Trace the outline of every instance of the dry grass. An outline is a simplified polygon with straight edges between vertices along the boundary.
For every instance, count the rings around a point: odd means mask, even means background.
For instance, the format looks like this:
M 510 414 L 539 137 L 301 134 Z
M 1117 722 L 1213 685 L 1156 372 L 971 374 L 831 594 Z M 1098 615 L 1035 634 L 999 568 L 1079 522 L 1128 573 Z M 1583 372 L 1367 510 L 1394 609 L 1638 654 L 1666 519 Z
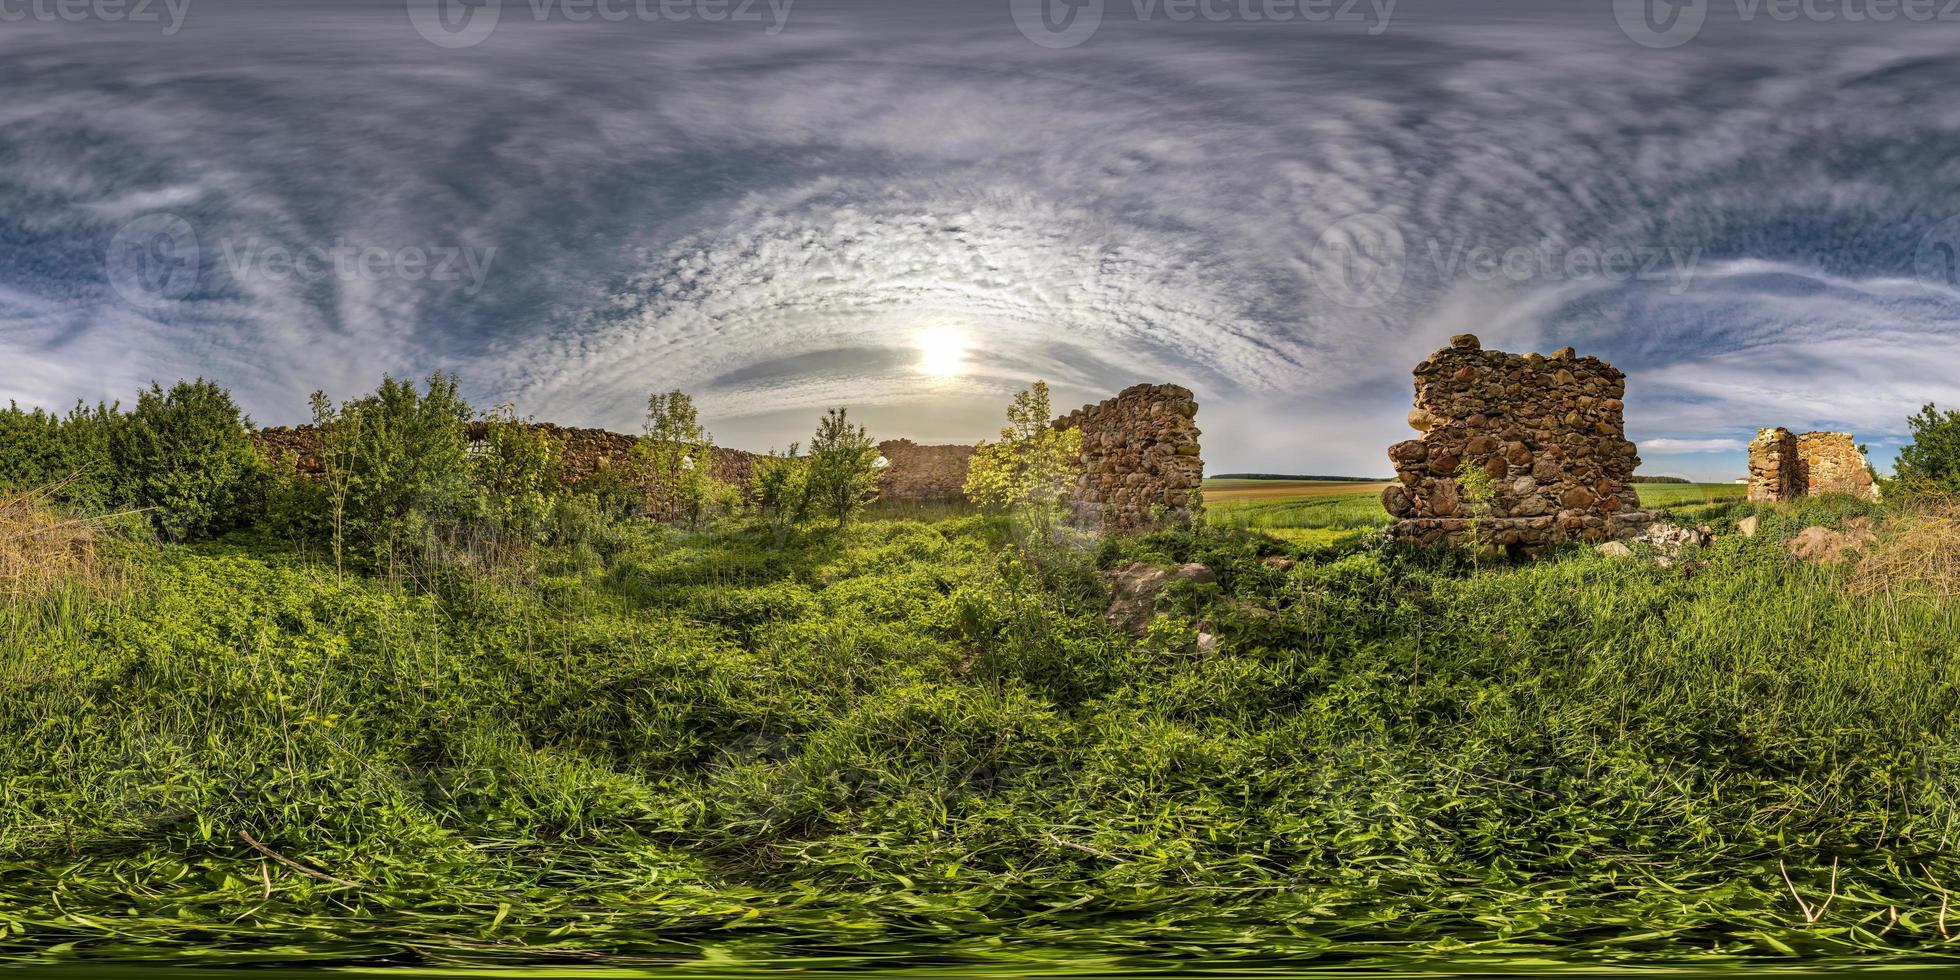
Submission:
M 62 513 L 49 503 L 60 484 L 29 490 L 0 492 L 0 600 L 11 602 L 36 598 L 72 582 L 95 588 L 107 585 L 110 574 L 107 564 L 99 558 L 103 518 L 73 517 Z
M 1922 506 L 1892 518 L 1878 540 L 1860 560 L 1852 586 L 1861 595 L 1887 594 L 1902 597 L 1947 599 L 1960 598 L 1960 502 L 1944 502 Z

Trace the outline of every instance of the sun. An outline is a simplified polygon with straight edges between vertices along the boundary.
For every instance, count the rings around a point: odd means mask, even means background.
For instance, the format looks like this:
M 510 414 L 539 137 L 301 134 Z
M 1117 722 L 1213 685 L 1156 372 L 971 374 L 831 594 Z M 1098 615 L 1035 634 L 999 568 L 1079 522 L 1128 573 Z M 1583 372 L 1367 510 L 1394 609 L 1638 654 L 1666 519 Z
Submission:
M 936 378 L 952 378 L 964 373 L 967 337 L 959 331 L 945 328 L 934 328 L 924 332 L 917 338 L 920 352 L 919 371 Z

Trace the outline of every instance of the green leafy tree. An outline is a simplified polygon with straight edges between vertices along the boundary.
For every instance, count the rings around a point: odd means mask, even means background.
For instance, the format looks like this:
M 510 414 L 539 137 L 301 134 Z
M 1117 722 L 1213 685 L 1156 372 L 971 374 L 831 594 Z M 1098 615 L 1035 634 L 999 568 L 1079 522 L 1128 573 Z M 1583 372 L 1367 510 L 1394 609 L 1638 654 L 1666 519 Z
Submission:
M 152 523 L 165 537 L 182 540 L 212 536 L 238 526 L 246 520 L 255 501 L 262 468 L 249 436 L 250 421 L 239 410 L 229 392 L 214 382 L 202 380 L 176 382 L 168 391 L 155 384 L 140 394 L 136 407 L 127 417 L 107 427 L 107 453 L 122 497 L 134 506 L 149 509 Z
M 85 512 L 101 512 L 122 505 L 109 453 L 109 434 L 124 418 L 115 408 L 102 403 L 92 408 L 78 402 L 65 418 L 39 408 L 24 411 L 15 403 L 0 411 L 0 489 L 45 491 L 48 499 Z
M 755 510 L 771 530 L 776 547 L 781 548 L 797 525 L 807 518 L 811 503 L 811 490 L 808 460 L 798 456 L 799 445 L 792 443 L 786 452 L 779 455 L 773 448 L 768 455 L 754 460 L 750 494 Z
M 1960 495 L 1960 411 L 1939 411 L 1930 402 L 1916 415 L 1907 420 L 1914 438 L 1911 444 L 1901 449 L 1895 467 L 1901 487 L 1911 494 Z
M 849 423 L 846 408 L 835 408 L 825 414 L 811 443 L 807 466 L 812 508 L 835 519 L 840 529 L 846 526 L 850 517 L 874 498 L 881 472 L 878 467 L 879 451 L 863 426 Z
M 1051 423 L 1050 395 L 1046 382 L 1037 380 L 1027 390 L 1017 393 L 1007 409 L 1008 424 L 1000 432 L 999 442 L 979 444 L 970 459 L 964 494 L 983 509 L 1010 512 L 1029 529 L 1045 536 L 1051 534 L 1081 473 L 1082 433 L 1077 429 L 1057 430 Z
M 470 454 L 481 516 L 501 539 L 510 543 L 530 543 L 542 536 L 554 506 L 558 490 L 556 441 L 534 425 L 517 417 L 513 405 L 496 407 L 481 420 L 482 439 L 475 444 Z
M 713 477 L 714 444 L 711 435 L 701 426 L 698 410 L 689 394 L 676 390 L 649 396 L 644 435 L 634 450 L 652 490 L 660 499 L 659 513 L 683 520 L 692 528 L 721 508 L 733 490 Z
M 391 567 L 406 548 L 431 546 L 440 528 L 454 527 L 469 509 L 472 487 L 466 449 L 466 425 L 475 413 L 459 395 L 456 377 L 433 373 L 422 392 L 414 382 L 385 377 L 376 392 L 341 406 L 339 421 L 350 426 L 352 446 L 346 502 L 347 524 Z

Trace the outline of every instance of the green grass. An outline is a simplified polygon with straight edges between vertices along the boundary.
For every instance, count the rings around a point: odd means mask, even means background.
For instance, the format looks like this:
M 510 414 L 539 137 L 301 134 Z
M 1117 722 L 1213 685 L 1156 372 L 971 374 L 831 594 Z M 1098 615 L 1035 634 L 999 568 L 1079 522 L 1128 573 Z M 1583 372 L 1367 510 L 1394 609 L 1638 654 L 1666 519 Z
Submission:
M 1946 601 L 1853 598 L 1837 570 L 1790 562 L 1779 538 L 1859 509 L 1822 503 L 1772 514 L 1760 538 L 1724 537 L 1689 567 L 1664 569 L 1575 549 L 1536 565 L 1479 567 L 1370 542 L 1304 550 L 1253 532 L 1169 533 L 1022 559 L 992 518 L 871 519 L 841 536 L 812 530 L 781 552 L 737 528 L 692 536 L 637 526 L 609 547 L 540 552 L 526 568 L 493 575 L 448 568 L 412 590 L 246 547 L 126 548 L 130 580 L 105 596 L 69 592 L 0 607 L 0 961 L 40 963 L 142 959 L 205 963 L 660 964 L 715 969 L 973 964 L 1008 971 L 1253 966 L 1799 961 L 1944 955 L 1960 920 L 1941 900 L 1960 883 L 1958 606 Z M 1206 562 L 1219 582 L 1175 587 L 1151 635 L 1136 641 L 1105 626 L 1097 567 L 1133 560 Z M 1300 517 L 1337 528 L 1354 504 L 1313 502 Z M 1200 629 L 1219 638 L 1215 654 L 1193 653 Z

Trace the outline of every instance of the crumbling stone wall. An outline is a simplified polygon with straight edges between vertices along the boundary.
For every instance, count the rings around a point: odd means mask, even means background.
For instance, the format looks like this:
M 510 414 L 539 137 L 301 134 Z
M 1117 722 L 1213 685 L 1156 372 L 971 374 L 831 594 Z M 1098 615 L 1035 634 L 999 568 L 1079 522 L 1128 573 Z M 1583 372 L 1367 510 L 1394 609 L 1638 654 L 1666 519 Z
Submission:
M 890 500 L 913 501 L 961 500 L 969 463 L 974 447 L 970 445 L 922 445 L 907 439 L 892 439 L 878 443 L 880 454 L 888 461 L 880 482 L 880 498 Z
M 1113 398 L 1075 410 L 1052 423 L 1059 429 L 1080 429 L 1083 435 L 1082 472 L 1070 504 L 1078 519 L 1105 530 L 1132 530 L 1189 520 L 1203 473 L 1198 428 L 1194 420 L 1198 406 L 1191 391 L 1180 386 L 1139 384 L 1126 389 Z
M 1393 538 L 1431 544 L 1495 546 L 1528 554 L 1563 542 L 1608 540 L 1633 536 L 1660 515 L 1640 508 L 1636 492 L 1628 482 L 1639 462 L 1635 445 L 1624 437 L 1624 374 L 1596 357 L 1578 358 L 1570 347 L 1548 356 L 1483 350 L 1476 336 L 1464 334 L 1414 368 L 1416 402 L 1408 422 L 1424 435 L 1389 447 L 1399 482 L 1383 491 L 1382 503 L 1395 520 L 1387 531 Z
M 1867 462 L 1851 434 L 1839 432 L 1813 432 L 1794 434 L 1784 427 L 1760 428 L 1749 446 L 1749 500 L 1771 502 L 1821 494 L 1844 493 L 1876 502 L 1881 494 Z
M 531 426 L 556 440 L 560 479 L 573 487 L 609 469 L 626 465 L 638 437 L 600 429 L 565 427 L 547 423 L 536 423 Z M 325 470 L 318 456 L 317 431 L 310 425 L 261 429 L 254 433 L 254 441 L 261 455 L 274 462 L 292 455 L 298 472 L 315 476 Z M 712 466 L 716 479 L 745 488 L 751 479 L 754 453 L 716 446 Z M 486 423 L 473 421 L 466 426 L 467 437 L 473 442 L 483 439 Z

